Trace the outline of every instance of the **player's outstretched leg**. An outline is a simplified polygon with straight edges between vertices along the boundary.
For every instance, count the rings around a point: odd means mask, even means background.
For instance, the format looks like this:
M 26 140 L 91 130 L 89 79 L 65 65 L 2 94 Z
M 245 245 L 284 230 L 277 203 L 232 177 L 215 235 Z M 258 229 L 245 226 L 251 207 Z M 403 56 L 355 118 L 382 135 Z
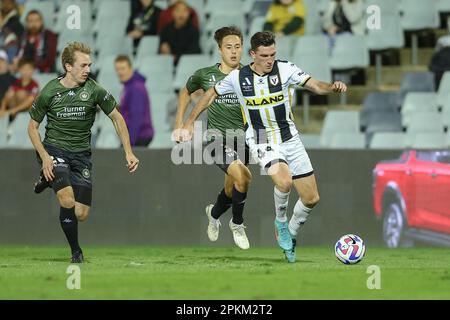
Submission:
M 233 217 L 229 224 L 230 230 L 232 231 L 235 244 L 242 249 L 249 249 L 250 245 L 245 230 L 243 215 L 244 208 L 250 183 L 252 178 L 250 171 L 241 161 L 237 160 L 232 162 L 228 169 L 228 176 L 233 180 L 232 197 L 232 211 Z
M 57 192 L 57 197 L 61 206 L 60 211 L 60 222 L 61 226 L 71 248 L 72 256 L 71 263 L 82 263 L 84 260 L 83 254 L 78 241 L 78 222 L 77 218 L 75 214 L 75 199 L 72 187 L 70 186 L 62 189 Z
M 268 169 L 268 173 L 271 177 L 275 185 L 274 190 L 274 197 L 276 217 L 274 222 L 275 226 L 275 236 L 280 247 L 284 250 L 292 250 L 292 238 L 289 233 L 288 227 L 287 214 L 286 216 L 287 211 L 290 191 L 292 184 L 292 177 L 289 168 L 285 162 L 279 162 L 274 164 Z
M 294 180 L 294 185 L 299 194 L 300 198 L 295 205 L 293 214 L 289 223 L 289 233 L 291 234 L 293 243 L 293 249 L 285 251 L 285 255 L 289 263 L 290 262 L 295 262 L 296 258 L 295 250 L 296 242 L 297 235 L 300 228 L 307 220 L 310 213 L 312 209 L 319 201 L 319 197 L 317 189 L 316 181 L 314 175 Z

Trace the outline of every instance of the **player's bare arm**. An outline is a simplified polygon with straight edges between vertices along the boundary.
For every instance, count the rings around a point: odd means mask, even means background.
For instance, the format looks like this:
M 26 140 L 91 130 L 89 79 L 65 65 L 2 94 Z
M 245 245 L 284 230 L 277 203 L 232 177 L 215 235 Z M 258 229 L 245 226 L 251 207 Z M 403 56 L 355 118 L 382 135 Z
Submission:
M 184 87 L 180 92 L 177 110 L 175 121 L 175 125 L 174 127 L 175 129 L 179 129 L 183 127 L 183 120 L 187 107 L 191 101 L 191 97 L 186 87 Z
M 182 137 L 182 141 L 189 141 L 192 135 L 191 132 L 192 130 L 194 121 L 198 118 L 203 111 L 207 109 L 218 96 L 216 92 L 214 87 L 210 87 L 212 88 L 208 89 L 196 105 L 192 111 L 189 117 L 183 127 L 183 129 L 188 130 L 186 131 L 190 133 L 188 136 L 184 136 Z
M 324 95 L 329 94 L 335 92 L 337 93 L 346 92 L 347 88 L 347 87 L 344 82 L 339 81 L 335 81 L 335 82 L 331 84 L 327 83 L 311 78 L 305 83 L 305 88 L 315 93 L 320 95 Z
M 128 169 L 131 173 L 136 171 L 139 165 L 139 161 L 133 153 L 131 148 L 129 135 L 127 127 L 125 122 L 122 116 L 118 110 L 114 109 L 108 116 L 112 121 L 115 127 L 117 133 L 121 141 L 125 152 Z
M 28 127 L 28 133 L 31 141 L 34 147 L 42 160 L 42 169 L 44 176 L 47 181 L 51 181 L 54 179 L 53 168 L 53 160 L 47 152 L 44 147 L 38 130 L 39 129 L 40 123 L 32 119 L 30 119 Z

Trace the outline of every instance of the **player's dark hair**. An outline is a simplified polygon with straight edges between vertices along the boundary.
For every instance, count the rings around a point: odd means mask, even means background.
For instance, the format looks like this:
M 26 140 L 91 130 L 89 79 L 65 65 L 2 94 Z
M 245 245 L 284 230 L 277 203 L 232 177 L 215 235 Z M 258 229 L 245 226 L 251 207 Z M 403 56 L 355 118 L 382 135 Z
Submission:
M 43 16 L 41 12 L 35 9 L 30 10 L 27 14 L 26 18 L 27 18 L 31 15 L 33 14 L 37 14 L 40 17 L 41 21 L 45 21 L 44 20 Z
M 61 56 L 62 65 L 65 71 L 67 71 L 65 65 L 68 64 L 73 66 L 75 61 L 75 52 L 81 52 L 87 54 L 91 54 L 91 50 L 89 46 L 83 43 L 79 42 L 72 42 L 66 47 L 65 47 Z
M 269 31 L 265 31 L 261 32 L 258 32 L 254 34 L 251 38 L 251 49 L 252 51 L 256 51 L 258 47 L 262 46 L 267 47 L 268 47 L 275 44 L 275 34 Z
M 30 65 L 34 68 L 35 67 L 35 63 L 34 60 L 29 59 L 25 58 L 23 58 L 18 61 L 18 66 L 19 70 L 22 66 L 26 65 Z
M 243 42 L 243 35 L 241 31 L 238 27 L 234 26 L 227 26 L 216 30 L 214 34 L 214 38 L 220 49 L 223 39 L 227 36 L 234 35 L 239 37 L 241 41 L 241 45 Z
M 115 60 L 115 63 L 120 62 L 127 62 L 130 67 L 132 66 L 132 64 L 131 60 L 128 55 L 118 55 Z

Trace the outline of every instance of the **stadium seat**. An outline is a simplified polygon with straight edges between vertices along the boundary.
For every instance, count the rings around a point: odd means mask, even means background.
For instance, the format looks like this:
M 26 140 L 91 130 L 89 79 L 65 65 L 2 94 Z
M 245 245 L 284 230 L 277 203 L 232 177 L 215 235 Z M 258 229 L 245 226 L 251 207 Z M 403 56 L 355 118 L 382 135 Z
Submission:
M 251 9 L 252 3 L 251 1 L 237 0 L 229 0 L 225 1 L 207 1 L 204 12 L 210 15 L 214 13 L 228 13 L 233 16 L 233 18 L 237 15 L 241 15 L 243 16 L 248 13 Z M 228 23 L 224 25 L 228 25 Z
M 276 38 L 276 47 L 277 49 L 276 58 L 282 60 L 288 60 L 292 56 L 294 47 L 296 46 L 297 39 L 299 38 L 298 36 L 288 35 L 289 36 L 284 36 L 280 38 Z
M 319 10 L 317 3 L 317 0 L 303 0 L 304 4 L 306 8 L 307 15 L 305 21 L 305 35 L 316 35 L 321 33 L 322 26 L 321 25 L 321 20 Z
M 385 14 L 398 14 L 400 10 L 400 1 L 384 0 L 365 0 L 367 7 L 374 5 L 380 8 L 380 12 L 383 16 L 384 19 Z
M 248 37 L 250 37 L 254 35 L 254 34 L 258 32 L 263 31 L 263 29 L 265 21 L 265 16 L 257 16 L 253 18 L 250 24 L 250 26 L 248 32 Z
M 384 13 L 382 17 L 381 22 L 381 29 L 369 29 L 366 39 L 368 48 L 371 50 L 382 50 L 396 48 L 402 48 L 405 42 L 404 35 L 401 25 L 400 17 L 395 14 Z M 394 1 L 389 1 L 394 3 Z
M 365 138 L 364 134 L 358 133 L 334 133 L 331 138 L 331 140 L 329 146 L 330 148 L 343 149 L 364 149 L 365 147 Z
M 58 78 L 58 75 L 55 73 L 35 73 L 33 76 L 33 77 L 38 83 L 40 92 L 46 85 L 47 85 L 47 83 L 54 79 Z
M 366 121 L 365 125 L 365 131 L 368 135 L 370 141 L 370 135 L 377 132 L 398 132 L 402 131 L 402 117 L 400 113 L 396 112 L 385 111 L 383 112 L 378 112 L 369 114 L 365 120 Z
M 221 27 L 226 26 L 233 25 L 239 27 L 243 34 L 246 34 L 246 24 L 244 15 L 229 16 L 231 15 L 226 13 L 229 11 L 217 11 L 212 13 L 208 21 L 204 27 L 204 32 L 208 37 L 213 37 L 215 31 Z M 222 2 L 221 0 L 217 2 Z
M 146 36 L 141 39 L 141 40 L 138 47 L 136 55 L 136 61 L 142 60 L 144 58 L 148 56 L 153 56 L 158 54 L 159 48 L 159 37 L 157 36 Z
M 119 25 L 122 32 L 121 34 L 125 35 L 126 27 L 131 10 L 130 4 L 128 1 L 118 0 L 109 0 L 107 1 L 101 1 L 98 6 L 97 13 L 96 21 L 93 28 L 95 32 L 96 30 L 98 33 L 101 29 L 115 27 L 112 25 Z
M 378 113 L 386 113 L 391 114 L 398 113 L 398 108 L 396 103 L 398 94 L 391 92 L 370 92 L 365 98 L 363 103 L 363 107 L 360 113 L 360 121 L 361 129 L 364 131 L 368 124 L 368 118 L 372 115 Z
M 406 148 L 406 134 L 399 132 L 379 132 L 375 133 L 370 143 L 370 149 L 402 149 Z
M 295 44 L 295 46 L 292 55 L 292 61 L 298 61 L 300 64 L 302 59 L 305 56 L 314 56 L 318 58 L 328 59 L 329 47 L 329 41 L 327 37 L 323 35 L 304 35 L 306 36 L 299 37 Z
M 410 92 L 435 92 L 435 88 L 434 77 L 433 73 L 429 72 L 407 72 L 404 76 L 402 80 L 400 88 L 400 92 L 397 103 L 400 107 L 404 102 L 405 96 Z
M 173 91 L 173 61 L 172 56 L 160 55 L 158 56 L 149 56 L 144 58 L 139 65 L 136 66 L 140 73 L 146 77 L 146 84 L 149 89 L 149 92 L 154 93 L 169 93 Z
M 402 0 L 401 5 L 401 11 L 403 12 L 401 22 L 403 29 L 412 31 L 417 30 L 421 30 L 429 28 L 439 28 L 439 16 L 436 7 L 435 1 L 411 0 Z
M 410 133 L 443 133 L 444 131 L 444 125 L 441 113 L 433 112 L 415 112 L 410 115 L 408 123 L 404 124 L 405 127 L 407 127 L 407 132 Z
M 108 56 L 113 55 L 117 55 L 122 54 L 129 55 L 127 56 L 132 57 L 133 48 L 132 39 L 128 37 L 118 37 L 114 35 L 111 35 L 107 37 L 102 37 L 97 39 L 96 46 L 98 50 L 98 55 L 97 60 L 100 61 Z
M 336 42 L 331 56 L 330 65 L 333 70 L 342 70 L 356 68 L 366 68 L 369 64 L 369 55 L 367 47 L 364 36 L 360 36 L 344 34 L 336 37 Z
M 331 137 L 336 133 L 359 133 L 359 111 L 328 111 L 326 114 L 321 134 L 320 143 L 323 147 L 328 147 L 331 141 Z
M 446 71 L 448 72 L 445 72 L 440 82 L 438 91 L 437 96 L 437 102 L 439 106 L 442 106 L 448 102 L 448 98 L 449 98 L 448 94 L 450 91 L 450 71 Z
M 438 11 L 439 12 L 450 12 L 450 1 L 446 0 L 436 0 L 436 8 Z
M 170 100 L 170 94 L 164 93 L 152 93 L 150 97 L 151 103 L 151 110 L 152 122 L 156 132 L 167 132 L 172 131 L 172 123 L 169 123 L 168 118 L 168 114 L 167 110 L 168 104 Z
M 96 143 L 96 148 L 103 149 L 112 149 L 119 148 L 121 144 L 119 137 L 118 137 L 114 126 L 110 119 L 105 115 L 101 112 L 102 116 L 99 117 L 99 121 L 98 125 L 100 130 Z
M 57 51 L 61 53 L 64 48 L 65 47 L 66 47 L 68 43 L 76 41 L 85 43 L 91 47 L 93 50 L 94 48 L 94 39 L 92 35 L 93 34 L 86 33 L 76 30 L 71 30 L 65 29 L 59 34 L 58 38 Z
M 271 5 L 273 1 L 271 0 L 253 0 L 251 6 L 249 13 L 250 17 L 249 17 L 252 21 L 256 18 L 260 17 L 264 18 L 268 11 L 270 6 Z M 261 32 L 262 28 L 261 26 L 261 30 L 256 30 Z M 252 35 L 252 32 L 248 34 Z
M 81 18 L 80 29 L 76 29 L 72 30 L 84 33 L 91 33 L 93 24 L 92 17 L 92 11 L 91 2 L 88 0 L 64 0 L 61 4 L 57 16 L 57 20 L 54 29 L 55 32 L 59 33 L 71 30 L 67 28 L 68 19 L 73 13 L 73 11 L 66 11 L 72 6 L 76 6 L 80 8 Z M 71 20 L 69 18 L 69 23 Z
M 27 127 L 29 123 L 30 117 L 27 112 L 19 113 L 11 124 L 9 130 L 11 135 L 7 143 L 7 148 L 30 149 L 34 148 L 28 135 Z M 45 132 L 45 125 L 46 121 L 44 120 L 41 124 L 39 129 L 42 139 Z
M 438 107 L 436 99 L 436 94 L 432 92 L 428 92 L 420 93 L 412 92 L 407 94 L 401 110 L 402 118 L 402 122 L 403 126 L 408 126 L 410 119 L 412 114 L 419 112 L 433 112 L 438 113 Z
M 442 106 L 442 120 L 447 129 L 450 129 L 450 92 L 447 92 L 446 97 Z
M 179 89 L 185 86 L 186 82 L 191 75 L 197 70 L 211 64 L 211 59 L 209 55 L 195 54 L 190 55 L 183 55 L 180 59 L 177 67 L 174 84 L 174 89 Z
M 29 1 L 25 2 L 24 10 L 21 16 L 21 22 L 24 26 L 26 23 L 26 18 L 29 11 L 34 10 L 38 10 L 42 15 L 44 19 L 44 23 L 45 27 L 53 30 L 55 15 L 55 3 L 51 0 L 46 0 L 42 1 Z
M 423 133 L 407 134 L 407 143 L 409 147 L 420 149 L 441 149 L 447 147 L 446 136 L 442 133 L 427 133 Z

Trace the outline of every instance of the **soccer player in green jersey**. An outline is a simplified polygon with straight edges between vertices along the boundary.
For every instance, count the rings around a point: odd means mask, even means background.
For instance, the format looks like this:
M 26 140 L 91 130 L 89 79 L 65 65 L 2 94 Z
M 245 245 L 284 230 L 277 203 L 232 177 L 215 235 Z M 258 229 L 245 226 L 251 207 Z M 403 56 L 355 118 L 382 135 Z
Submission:
M 30 111 L 30 119 L 28 131 L 31 140 L 37 152 L 39 162 L 42 166 L 40 179 L 35 186 L 35 192 L 40 193 L 47 187 L 53 188 L 60 205 L 60 223 L 71 248 L 72 254 L 71 263 L 82 263 L 84 259 L 78 240 L 78 221 L 86 220 L 91 206 L 92 192 L 91 172 L 92 168 L 90 147 L 91 130 L 95 117 L 97 106 L 111 119 L 122 142 L 129 171 L 134 173 L 140 163 L 131 150 L 128 131 L 123 118 L 117 109 L 117 103 L 110 93 L 89 77 L 91 62 L 90 56 L 91 50 L 87 45 L 77 42 L 73 42 L 64 49 L 62 55 L 62 64 L 66 73 L 64 77 L 52 80 L 45 86 L 34 102 Z M 45 138 L 42 143 L 38 128 L 46 115 L 47 119 Z
M 216 154 L 216 150 L 208 150 L 215 161 L 216 165 L 225 172 L 225 178 L 224 187 L 219 194 L 215 204 L 211 204 L 206 207 L 206 214 L 209 221 L 207 233 L 210 240 L 215 242 L 218 238 L 220 222 L 219 217 L 231 207 L 233 217 L 228 224 L 233 234 L 234 241 L 239 248 L 249 249 L 249 242 L 244 229 L 243 218 L 243 212 L 248 189 L 252 176 L 246 165 L 249 161 L 248 150 L 245 146 L 238 146 L 237 142 L 227 145 L 227 131 L 233 130 L 240 131 L 244 134 L 244 123 L 239 102 L 235 94 L 219 96 L 208 110 L 208 129 L 214 129 L 220 132 L 222 139 L 220 154 Z M 198 90 L 206 91 L 229 74 L 232 70 L 240 68 L 240 61 L 242 53 L 243 35 L 239 29 L 233 26 L 218 29 L 215 33 L 214 37 L 221 55 L 221 62 L 209 67 L 197 70 L 189 79 L 185 87 L 181 90 L 176 118 L 175 129 L 183 128 L 183 117 L 191 100 L 191 94 Z M 237 149 L 246 151 L 240 154 Z

